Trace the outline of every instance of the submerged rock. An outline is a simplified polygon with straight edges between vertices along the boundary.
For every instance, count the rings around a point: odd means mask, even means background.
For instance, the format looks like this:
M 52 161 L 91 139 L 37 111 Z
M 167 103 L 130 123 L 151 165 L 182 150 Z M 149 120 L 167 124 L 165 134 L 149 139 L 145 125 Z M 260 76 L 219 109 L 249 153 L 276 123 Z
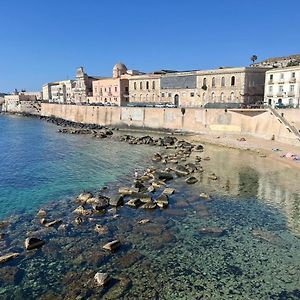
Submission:
M 94 278 L 97 284 L 97 285 L 102 286 L 104 286 L 109 282 L 110 278 L 108 274 L 107 273 L 103 273 L 99 272 L 95 274 Z
M 133 198 L 135 199 L 130 199 L 126 204 L 131 207 L 137 208 L 138 207 L 143 203 L 139 198 Z
M 96 224 L 95 229 L 96 232 L 102 235 L 104 235 L 108 233 L 108 228 L 107 226 L 103 226 L 98 224 Z
M 134 193 L 138 193 L 139 192 L 139 188 L 133 187 L 120 187 L 118 191 L 120 194 L 125 195 L 130 195 Z
M 198 180 L 198 179 L 192 176 L 193 177 L 190 177 L 185 180 L 187 184 L 194 184 L 199 181 Z
M 173 175 L 171 173 L 167 172 L 157 172 L 158 179 L 161 180 L 169 181 L 173 179 Z
M 115 240 L 113 241 L 112 241 L 108 243 L 103 246 L 103 249 L 111 251 L 114 251 L 118 249 L 121 245 L 120 241 L 119 240 Z
M 25 243 L 25 249 L 27 250 L 31 250 L 36 249 L 41 247 L 46 243 L 42 240 L 37 238 L 32 237 L 26 238 L 24 245 Z
M 10 253 L 0 256 L 0 264 L 7 262 L 19 256 L 21 254 L 19 253 Z
M 160 208 L 164 208 L 168 206 L 169 202 L 169 200 L 168 195 L 164 194 L 161 194 L 155 201 Z
M 109 204 L 112 206 L 116 206 L 114 207 L 120 206 L 124 204 L 124 200 L 123 196 L 119 195 L 116 195 L 112 196 L 109 200 Z
M 204 193 L 200 193 L 199 197 L 204 199 L 209 200 L 210 198 L 210 196 L 208 194 Z
M 219 237 L 225 234 L 226 232 L 227 231 L 223 228 L 215 227 L 204 227 L 199 229 L 199 233 L 205 235 L 210 235 L 214 236 Z
M 157 204 L 153 202 L 149 202 L 144 204 L 140 207 L 142 208 L 147 209 L 155 209 L 157 205 Z
M 136 223 L 143 225 L 150 222 L 150 219 L 143 219 L 139 221 Z
M 189 175 L 190 172 L 189 171 L 187 168 L 181 165 L 178 165 L 175 170 L 176 175 L 179 176 L 185 176 Z
M 257 230 L 253 230 L 252 233 L 254 236 L 262 240 L 272 243 L 277 243 L 279 241 L 279 237 L 275 234 L 271 232 L 266 230 L 256 229 Z
M 171 188 L 165 188 L 163 192 L 162 193 L 167 195 L 171 195 L 175 193 L 175 189 Z

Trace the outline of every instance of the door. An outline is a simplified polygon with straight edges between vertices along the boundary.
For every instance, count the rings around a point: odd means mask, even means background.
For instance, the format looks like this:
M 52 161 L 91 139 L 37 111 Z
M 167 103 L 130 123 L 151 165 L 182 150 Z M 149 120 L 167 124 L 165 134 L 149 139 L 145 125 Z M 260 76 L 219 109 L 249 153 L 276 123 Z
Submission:
M 178 107 L 179 107 L 179 96 L 177 93 L 174 97 L 174 105 Z

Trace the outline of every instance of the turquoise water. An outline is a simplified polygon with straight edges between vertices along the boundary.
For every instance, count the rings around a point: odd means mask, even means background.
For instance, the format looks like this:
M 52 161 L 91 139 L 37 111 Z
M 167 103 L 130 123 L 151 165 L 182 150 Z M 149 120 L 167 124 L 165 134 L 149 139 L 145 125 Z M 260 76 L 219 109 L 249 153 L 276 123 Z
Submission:
M 57 132 L 58 127 L 36 119 L 10 116 L 0 116 L 0 218 L 15 213 L 34 211 L 44 203 L 61 199 L 67 196 L 74 195 L 82 190 L 97 189 L 120 178 L 134 173 L 134 169 L 151 150 L 147 147 L 131 147 L 124 143 L 120 149 L 118 142 L 107 139 L 100 141 L 84 136 L 62 134 Z
M 55 126 L 33 119 L 0 116 L 0 122 L 7 132 L 1 131 L 1 155 L 6 174 L 1 181 L 1 212 L 9 224 L 0 227 L 5 236 L 0 241 L 0 253 L 17 252 L 22 253 L 19 258 L 0 266 L 0 299 L 171 299 L 208 299 L 274 300 L 300 299 L 300 175 L 298 170 L 290 169 L 286 166 L 244 151 L 230 150 L 213 146 L 204 146 L 204 153 L 193 153 L 187 161 L 194 162 L 196 154 L 203 158 L 209 156 L 212 160 L 201 162 L 204 172 L 197 172 L 193 175 L 200 181 L 193 185 L 187 185 L 184 178 L 177 178 L 166 185 L 177 190 L 170 198 L 169 208 L 151 211 L 130 208 L 126 206 L 102 214 L 83 217 L 83 224 L 77 225 L 74 221 L 76 216 L 72 211 L 78 206 L 73 197 L 82 189 L 98 190 L 105 185 L 109 186 L 108 194 L 115 192 L 119 185 L 131 185 L 134 167 L 145 169 L 151 165 L 160 169 L 175 165 L 154 163 L 149 159 L 154 152 L 169 153 L 164 148 L 130 145 L 112 140 L 96 140 L 90 137 L 58 134 Z M 48 220 L 61 219 L 67 230 L 43 227 L 35 215 L 40 206 L 46 209 Z M 47 243 L 38 251 L 24 251 L 24 238 L 29 235 L 40 237 Z M 96 286 L 93 278 L 96 272 L 108 272 L 113 279 L 105 289 Z M 104 252 L 102 245 L 116 238 L 121 241 L 121 248 L 115 253 Z M 224 229 L 223 235 L 202 234 L 201 229 L 211 227 Z M 95 224 L 107 226 L 108 232 L 102 236 L 95 232 Z M 147 218 L 151 221 L 145 225 L 137 225 L 138 221 Z M 200 193 L 209 193 L 210 200 L 199 198 Z M 211 172 L 219 176 L 217 181 L 208 179 Z M 153 195 L 154 199 L 162 192 L 161 188 Z

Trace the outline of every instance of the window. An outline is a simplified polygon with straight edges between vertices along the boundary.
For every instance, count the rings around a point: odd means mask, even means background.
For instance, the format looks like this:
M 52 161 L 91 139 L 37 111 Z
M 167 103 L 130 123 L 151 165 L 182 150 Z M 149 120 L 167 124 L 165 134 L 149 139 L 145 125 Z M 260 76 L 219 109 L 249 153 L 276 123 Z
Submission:
M 100 88 L 100 94 L 102 94 L 102 88 Z
M 146 85 L 146 89 L 149 90 L 149 82 L 147 80 Z
M 212 101 L 215 101 L 215 94 L 214 91 L 211 95 Z
M 115 87 L 115 92 L 117 92 L 117 87 Z
M 162 92 L 161 97 L 165 97 L 165 94 L 163 93 Z
M 235 98 L 234 92 L 231 92 L 230 96 L 230 100 L 233 102 Z
M 225 77 L 222 77 L 221 80 L 221 86 L 225 86 Z
M 97 93 L 97 87 L 95 87 L 95 93 Z
M 222 91 L 221 96 L 221 101 L 224 102 L 224 93 Z
M 171 93 L 168 93 L 168 97 L 171 97 L 172 96 Z
M 232 76 L 231 79 L 231 86 L 235 86 L 235 76 Z
M 281 73 L 280 75 L 280 79 L 284 79 L 284 73 Z
M 273 74 L 270 74 L 270 80 L 273 80 Z
M 153 81 L 152 84 L 152 88 L 154 91 L 155 87 L 155 81 Z
M 206 86 L 207 84 L 207 79 L 205 77 L 203 80 L 203 86 Z
M 272 93 L 273 91 L 273 86 L 269 86 L 269 92 Z
M 111 87 L 109 87 L 109 93 L 111 93 Z
M 292 72 L 291 77 L 294 78 L 295 78 L 295 72 Z
M 125 87 L 125 92 L 128 92 L 129 91 L 129 87 Z
M 290 85 L 290 92 L 294 92 L 294 88 L 295 86 L 294 85 Z
M 106 92 L 106 88 L 104 88 L 105 93 Z
M 191 92 L 190 95 L 190 97 L 194 97 L 194 92 Z
M 137 88 L 136 82 L 134 82 L 134 90 L 138 89 Z
M 143 86 L 143 84 L 144 83 L 140 82 L 140 90 L 142 90 Z
M 203 101 L 205 101 L 205 95 L 206 97 L 205 91 L 202 96 Z
M 280 85 L 279 88 L 279 92 L 283 92 L 284 90 L 282 85 Z
M 212 80 L 212 87 L 215 87 L 215 77 L 213 77 Z

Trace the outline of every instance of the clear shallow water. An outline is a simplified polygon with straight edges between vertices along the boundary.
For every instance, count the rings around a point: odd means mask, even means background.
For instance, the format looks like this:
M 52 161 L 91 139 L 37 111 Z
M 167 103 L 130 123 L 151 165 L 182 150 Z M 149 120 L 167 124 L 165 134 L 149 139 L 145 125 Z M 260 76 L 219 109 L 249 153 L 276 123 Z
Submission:
M 194 174 L 200 181 L 194 185 L 187 186 L 182 177 L 167 184 L 178 192 L 171 196 L 169 208 L 164 210 L 147 211 L 122 207 L 117 210 L 119 217 L 115 218 L 109 213 L 99 216 L 93 216 L 91 221 L 86 217 L 83 224 L 79 226 L 75 225 L 73 210 L 77 206 L 70 197 L 42 205 L 48 212 L 47 218 L 52 219 L 61 218 L 65 224 L 69 224 L 69 229 L 64 232 L 53 229 L 45 230 L 36 217 L 30 213 L 10 218 L 11 225 L 1 230 L 8 235 L 0 244 L 1 252 L 17 251 L 22 252 L 22 257 L 0 267 L 0 298 L 7 299 L 190 299 L 300 299 L 300 234 L 299 172 L 249 153 L 209 146 L 205 146 L 205 152 L 196 154 L 203 157 L 210 156 L 211 160 L 202 162 L 204 172 Z M 72 152 L 79 151 L 84 143 L 92 148 L 106 141 L 95 141 L 89 137 L 61 135 L 55 134 L 57 128 L 41 122 L 36 126 L 47 127 L 50 134 L 62 139 L 65 145 L 69 139 L 75 139 L 76 143 Z M 34 232 L 46 241 L 45 247 L 35 252 L 23 252 L 23 242 L 28 232 Z M 104 291 L 94 285 L 93 275 L 99 271 L 108 272 L 114 279 Z M 166 151 L 159 148 L 132 146 L 122 143 L 112 142 L 108 150 L 111 154 L 114 146 L 123 150 L 127 147 L 130 154 L 142 151 Z M 121 249 L 112 255 L 102 250 L 102 246 L 108 241 L 115 238 L 120 238 L 122 245 Z M 227 230 L 222 236 L 204 235 L 200 233 L 200 228 L 217 227 Z M 124 176 L 114 177 L 123 185 L 129 185 L 133 180 L 124 169 Z M 102 236 L 95 233 L 95 224 L 106 225 L 109 230 L 107 234 Z M 211 201 L 198 198 L 201 191 L 211 194 Z M 141 153 L 142 168 L 152 164 Z M 137 220 L 148 218 L 152 221 L 146 225 L 137 225 Z M 213 172 L 220 178 L 216 181 L 210 181 L 207 176 Z M 77 160 L 77 165 L 81 164 L 82 155 Z M 110 184 L 111 192 L 114 188 L 114 184 Z M 113 179 L 104 182 L 114 183 Z M 89 162 L 84 162 L 82 169 Z M 58 195 L 58 200 L 65 197 Z
M 86 136 L 66 135 L 57 132 L 58 127 L 36 119 L 6 116 L 0 116 L 0 218 L 13 213 L 26 212 L 36 210 L 41 204 L 60 199 L 73 195 L 84 189 L 88 190 L 100 188 L 109 183 L 117 181 L 120 177 L 132 174 L 134 169 L 152 150 L 147 147 L 131 147 L 124 143 L 121 148 L 118 143 L 107 138 L 103 141 L 96 140 Z

